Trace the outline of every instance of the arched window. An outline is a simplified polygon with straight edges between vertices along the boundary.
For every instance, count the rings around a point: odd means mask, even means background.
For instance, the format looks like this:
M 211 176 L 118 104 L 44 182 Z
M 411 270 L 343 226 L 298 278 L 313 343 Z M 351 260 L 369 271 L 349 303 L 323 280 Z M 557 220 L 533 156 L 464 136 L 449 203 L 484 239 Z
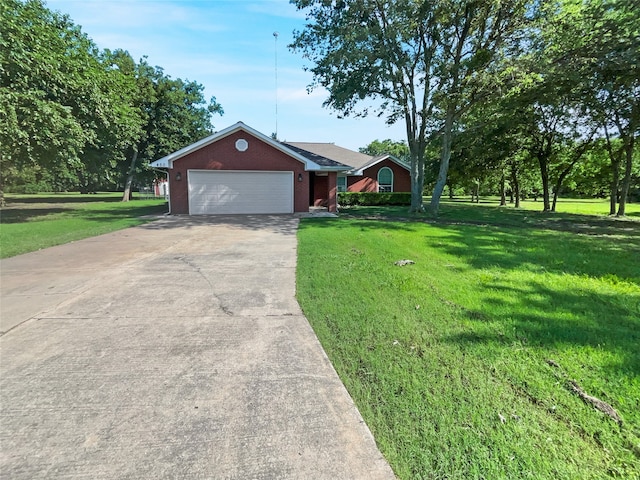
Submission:
M 388 167 L 382 167 L 378 172 L 378 192 L 393 192 L 393 171 Z

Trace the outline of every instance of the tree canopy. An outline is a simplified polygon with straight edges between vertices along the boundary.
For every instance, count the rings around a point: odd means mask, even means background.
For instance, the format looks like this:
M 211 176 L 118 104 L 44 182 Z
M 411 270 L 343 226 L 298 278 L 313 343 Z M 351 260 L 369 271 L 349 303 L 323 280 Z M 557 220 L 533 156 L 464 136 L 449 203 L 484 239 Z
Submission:
M 295 0 L 296 7 L 307 11 L 309 22 L 302 32 L 297 32 L 291 47 L 313 62 L 314 86 L 326 87 L 330 95 L 324 103 L 345 115 L 368 115 L 370 108 L 361 104 L 367 98 L 380 102 L 379 115 L 385 115 L 388 123 L 404 120 L 411 157 L 412 194 L 411 211 L 423 211 L 422 198 L 424 182 L 425 151 L 431 142 L 441 144 L 440 169 L 430 206 L 433 213 L 437 213 L 440 197 L 445 186 L 451 152 L 451 143 L 456 124 L 474 104 L 490 91 L 492 72 L 503 48 L 511 41 L 524 19 L 527 4 L 526 0 L 508 0 L 500 2 L 477 2 L 454 0 L 427 2 L 411 0 L 348 0 L 336 2 L 317 0 Z
M 390 123 L 405 121 L 412 176 L 412 211 L 421 212 L 427 152 L 437 148 L 440 154 L 429 210 L 436 214 L 444 186 L 465 176 L 462 167 L 477 178 L 491 174 L 496 182 L 518 189 L 519 178 L 537 164 L 543 209 L 551 210 L 564 183 L 580 172 L 594 146 L 605 147 L 609 157 L 611 213 L 624 214 L 624 203 L 636 180 L 637 140 L 640 122 L 640 10 L 634 0 L 562 0 L 481 2 L 473 0 L 442 0 L 431 2 L 416 0 L 346 0 L 331 2 L 320 0 L 294 0 L 298 8 L 306 12 L 308 21 L 303 31 L 296 33 L 291 48 L 311 60 L 312 88 L 325 87 L 329 94 L 324 104 L 344 115 L 365 116 L 375 111 Z M 453 154 L 454 179 L 448 178 Z
M 388 154 L 392 155 L 398 159 L 408 164 L 410 161 L 410 154 L 408 146 L 405 142 L 394 141 L 390 139 L 383 140 L 374 140 L 365 147 L 360 148 L 358 152 L 373 156 Z
M 149 161 L 178 149 L 207 135 L 212 131 L 211 116 L 224 113 L 214 97 L 208 103 L 203 96 L 203 87 L 196 82 L 170 78 L 161 68 L 149 66 L 144 58 L 136 63 L 126 50 L 103 51 L 66 15 L 49 10 L 42 0 L 1 0 L 0 5 L 0 153 L 0 189 L 60 191 L 75 189 L 82 191 L 123 188 L 133 175 L 152 177 L 156 174 L 147 168 Z

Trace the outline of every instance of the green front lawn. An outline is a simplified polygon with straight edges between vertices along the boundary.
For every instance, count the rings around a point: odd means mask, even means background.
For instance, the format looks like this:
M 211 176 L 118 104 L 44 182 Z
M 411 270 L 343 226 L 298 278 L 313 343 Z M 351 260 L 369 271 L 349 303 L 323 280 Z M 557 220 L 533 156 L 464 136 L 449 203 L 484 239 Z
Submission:
M 141 218 L 147 215 L 161 214 L 168 211 L 164 200 L 134 198 L 131 202 L 121 202 L 122 193 L 106 193 L 90 195 L 73 194 L 5 195 L 6 207 L 0 210 L 0 259 L 44 248 L 98 235 L 148 222 L 151 218 Z
M 341 219 L 303 219 L 299 231 L 297 286 L 299 302 L 397 476 L 402 479 L 561 479 L 640 478 L 640 222 L 599 217 L 543 214 L 487 206 L 444 204 L 438 221 L 406 216 L 406 206 L 399 209 L 362 208 L 344 210 Z M 571 381 L 587 394 L 611 405 L 623 419 L 621 425 L 576 394 Z M 395 266 L 395 260 L 413 259 L 414 265 Z

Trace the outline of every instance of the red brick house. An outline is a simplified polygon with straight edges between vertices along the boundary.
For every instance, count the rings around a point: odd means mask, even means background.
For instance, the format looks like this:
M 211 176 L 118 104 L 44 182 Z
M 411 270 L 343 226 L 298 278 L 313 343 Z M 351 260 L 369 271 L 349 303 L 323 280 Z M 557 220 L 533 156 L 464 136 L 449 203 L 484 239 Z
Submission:
M 239 122 L 227 128 L 152 163 L 152 167 L 167 169 L 169 184 L 169 209 L 171 214 L 263 214 L 308 212 L 310 205 L 327 207 L 330 212 L 337 211 L 337 191 L 410 191 L 409 174 L 407 168 L 390 156 L 372 157 L 328 144 L 301 144 L 281 143 Z M 313 145 L 324 145 L 323 153 L 313 153 Z M 308 149 L 297 146 L 306 145 Z
M 338 191 L 361 192 L 411 192 L 410 172 L 409 167 L 396 158 L 387 154 L 374 157 L 344 148 L 331 143 L 318 143 L 286 142 L 285 145 L 311 159 L 328 158 L 350 167 L 347 171 L 339 172 L 337 181 Z

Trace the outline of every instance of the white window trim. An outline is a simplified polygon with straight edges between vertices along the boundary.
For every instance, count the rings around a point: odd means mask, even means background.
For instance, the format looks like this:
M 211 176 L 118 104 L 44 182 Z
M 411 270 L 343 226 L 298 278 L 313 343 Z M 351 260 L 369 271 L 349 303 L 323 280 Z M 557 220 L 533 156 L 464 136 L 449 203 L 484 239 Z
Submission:
M 378 192 L 381 193 L 393 192 L 394 174 L 392 169 L 388 167 L 384 166 L 378 170 L 377 178 L 378 184 Z M 380 174 L 384 169 L 389 170 L 389 171 L 391 175 L 391 184 L 384 184 L 384 187 L 386 187 L 390 189 L 388 190 L 380 190 L 383 186 L 380 182 Z
M 347 177 L 345 176 L 338 176 L 337 178 L 337 182 L 336 187 L 338 192 L 346 192 L 348 187 L 347 186 Z M 344 189 L 342 190 L 339 188 L 341 187 L 340 182 L 342 180 L 344 180 Z

